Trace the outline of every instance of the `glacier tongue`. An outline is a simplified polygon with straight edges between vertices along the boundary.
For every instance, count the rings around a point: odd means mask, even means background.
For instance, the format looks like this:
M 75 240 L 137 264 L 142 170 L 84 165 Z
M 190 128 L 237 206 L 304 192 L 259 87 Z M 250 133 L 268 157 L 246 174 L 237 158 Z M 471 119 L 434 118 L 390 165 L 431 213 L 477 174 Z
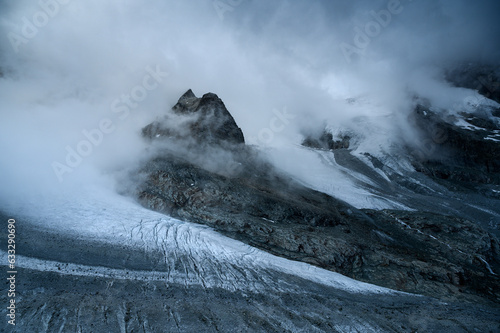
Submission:
M 160 270 L 153 272 L 124 270 L 39 259 L 19 256 L 19 267 L 44 271 L 56 271 L 63 274 L 87 276 L 97 276 L 122 279 L 150 280 L 189 285 L 197 284 L 206 287 L 218 287 L 230 290 L 246 290 L 265 292 L 272 290 L 285 292 L 290 289 L 296 289 L 292 284 L 274 280 L 266 273 L 270 271 L 286 274 L 345 291 L 361 293 L 397 293 L 389 289 L 357 281 L 334 272 L 329 271 L 304 263 L 281 258 L 219 234 L 208 227 L 178 220 L 146 209 L 134 202 L 113 192 L 95 188 L 89 188 L 80 194 L 79 200 L 59 198 L 62 202 L 50 200 L 33 204 L 33 210 L 21 218 L 31 221 L 46 230 L 81 238 L 83 243 L 86 239 L 118 245 L 128 245 L 132 251 L 161 252 L 165 261 Z
M 17 254 L 19 301 L 16 327 L 22 331 L 77 331 L 197 332 L 210 330 L 226 332 L 237 331 L 335 332 L 448 331 L 471 323 L 484 330 L 492 326 L 497 318 L 488 307 L 471 308 L 457 303 L 450 305 L 431 298 L 399 292 L 361 282 L 306 264 L 277 257 L 221 235 L 206 226 L 183 222 L 143 208 L 130 199 L 101 188 L 90 187 L 72 196 L 48 197 L 43 200 L 26 200 L 27 205 L 22 214 L 17 214 L 18 238 L 22 243 Z M 7 302 L 7 292 L 0 296 L 0 302 Z M 0 329 L 9 329 L 5 320 Z M 457 322 L 445 321 L 441 318 L 452 318 Z M 6 253 L 3 249 L 0 255 L 5 260 Z

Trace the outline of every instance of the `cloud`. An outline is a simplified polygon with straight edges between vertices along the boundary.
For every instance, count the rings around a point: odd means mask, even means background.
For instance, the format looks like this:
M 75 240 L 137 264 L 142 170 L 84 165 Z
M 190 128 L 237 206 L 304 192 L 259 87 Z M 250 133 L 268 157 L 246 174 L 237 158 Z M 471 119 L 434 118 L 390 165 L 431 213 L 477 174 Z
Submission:
M 58 0 L 26 1 L 0 1 L 0 69 L 4 76 L 0 80 L 0 150 L 4 157 L 0 165 L 3 199 L 17 193 L 66 188 L 73 189 L 81 184 L 95 181 L 100 174 L 134 163 L 144 150 L 140 129 L 170 108 L 181 94 L 190 87 L 198 96 L 210 91 L 220 96 L 251 143 L 260 144 L 259 133 L 269 125 L 278 110 L 286 110 L 295 118 L 267 144 L 299 143 L 305 129 L 326 125 L 359 129 L 381 128 L 384 136 L 401 136 L 402 116 L 412 108 L 412 95 L 417 94 L 445 103 L 440 92 L 452 95 L 453 89 L 443 82 L 441 68 L 460 61 L 493 62 L 500 58 L 498 13 L 500 6 L 496 1 L 469 2 L 464 0 L 338 1 L 221 1 L 228 5 L 221 16 L 213 1 L 125 0 L 98 1 Z M 62 185 L 53 169 L 54 160 L 65 165 L 69 147 L 75 151 L 83 140 L 89 141 L 83 132 L 98 129 L 103 119 L 109 119 L 114 126 L 71 173 L 65 173 Z M 139 94 L 148 71 L 157 68 L 168 74 L 144 99 L 132 101 L 127 117 L 116 111 L 116 99 L 124 105 L 124 95 Z M 352 45 L 360 50 L 347 60 L 341 43 Z M 370 33 L 369 42 L 356 34 L 367 29 Z M 375 28 L 376 17 L 382 17 L 379 29 Z M 390 19 L 383 16 L 386 10 L 391 13 Z M 355 43 L 362 41 L 363 49 Z

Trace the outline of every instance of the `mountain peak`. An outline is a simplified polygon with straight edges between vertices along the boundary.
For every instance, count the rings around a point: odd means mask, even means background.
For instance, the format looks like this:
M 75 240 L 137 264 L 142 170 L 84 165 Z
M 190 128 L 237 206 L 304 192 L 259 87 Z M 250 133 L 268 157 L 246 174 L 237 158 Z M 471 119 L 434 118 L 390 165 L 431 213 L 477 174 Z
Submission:
M 178 102 L 179 102 L 183 101 L 187 99 L 196 98 L 196 96 L 190 88 L 189 90 L 188 90 L 179 98 Z
M 192 138 L 199 142 L 219 145 L 223 143 L 236 144 L 245 144 L 242 132 L 220 98 L 214 93 L 205 93 L 202 98 L 197 98 L 190 88 L 179 99 L 177 103 L 172 109 L 175 114 L 180 117 L 186 117 L 183 131 L 171 126 L 167 118 L 161 121 L 157 121 L 147 126 L 143 130 L 143 135 L 150 138 L 172 138 L 183 139 Z

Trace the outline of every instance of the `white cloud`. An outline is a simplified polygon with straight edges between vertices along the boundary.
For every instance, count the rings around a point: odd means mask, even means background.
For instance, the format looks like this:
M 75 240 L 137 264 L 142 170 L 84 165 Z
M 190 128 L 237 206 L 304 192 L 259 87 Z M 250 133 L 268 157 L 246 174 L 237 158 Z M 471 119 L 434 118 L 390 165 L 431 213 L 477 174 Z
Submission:
M 491 61 L 499 58 L 499 27 L 495 14 L 500 12 L 496 1 L 469 2 L 464 0 L 418 1 L 401 0 L 402 12 L 392 16 L 390 23 L 371 39 L 362 56 L 348 63 L 339 45 L 354 42 L 356 27 L 362 27 L 375 18 L 369 13 L 387 9 L 390 1 L 266 1 L 262 0 L 244 1 L 225 13 L 222 21 L 210 1 L 72 0 L 60 5 L 58 12 L 16 51 L 8 37 L 9 33 L 22 34 L 24 17 L 33 22 L 34 15 L 43 9 L 37 1 L 21 0 L 14 2 L 0 1 L 0 67 L 4 75 L 0 82 L 0 150 L 2 154 L 0 178 L 4 198 L 15 191 L 20 193 L 60 186 L 51 166 L 52 161 L 65 161 L 66 146 L 74 147 L 84 138 L 82 131 L 98 127 L 102 118 L 110 118 L 116 127 L 74 173 L 66 175 L 67 180 L 92 181 L 96 173 L 129 164 L 137 159 L 144 147 L 139 136 L 139 129 L 173 105 L 181 94 L 190 87 L 198 96 L 210 91 L 220 96 L 247 137 L 257 137 L 274 116 L 273 110 L 286 109 L 297 117 L 276 139 L 275 144 L 298 139 L 303 129 L 315 127 L 324 122 L 332 126 L 350 123 L 361 116 L 370 118 L 384 129 L 383 133 L 400 133 L 397 120 L 405 117 L 385 117 L 386 114 L 408 112 L 412 103 L 409 98 L 413 92 L 441 101 L 440 92 L 449 93 L 451 88 L 444 84 L 436 68 L 454 61 L 469 60 Z M 143 80 L 146 66 L 159 66 L 170 75 L 135 108 L 127 119 L 121 120 L 110 110 L 112 101 L 129 92 Z M 350 96 L 362 102 L 353 105 L 345 102 Z

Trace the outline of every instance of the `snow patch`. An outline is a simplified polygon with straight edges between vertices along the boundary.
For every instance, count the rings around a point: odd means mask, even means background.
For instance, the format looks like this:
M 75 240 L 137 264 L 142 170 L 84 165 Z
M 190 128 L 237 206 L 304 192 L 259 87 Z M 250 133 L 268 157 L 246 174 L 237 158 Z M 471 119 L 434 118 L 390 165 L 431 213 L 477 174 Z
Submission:
M 408 207 L 390 200 L 377 196 L 362 188 L 360 182 L 371 186 L 376 186 L 371 179 L 361 174 L 338 165 L 335 160 L 332 152 L 324 152 L 306 148 L 301 146 L 289 145 L 291 146 L 276 148 L 269 148 L 263 151 L 271 162 L 299 182 L 308 187 L 335 197 L 348 203 L 357 208 L 380 209 L 409 209 Z

